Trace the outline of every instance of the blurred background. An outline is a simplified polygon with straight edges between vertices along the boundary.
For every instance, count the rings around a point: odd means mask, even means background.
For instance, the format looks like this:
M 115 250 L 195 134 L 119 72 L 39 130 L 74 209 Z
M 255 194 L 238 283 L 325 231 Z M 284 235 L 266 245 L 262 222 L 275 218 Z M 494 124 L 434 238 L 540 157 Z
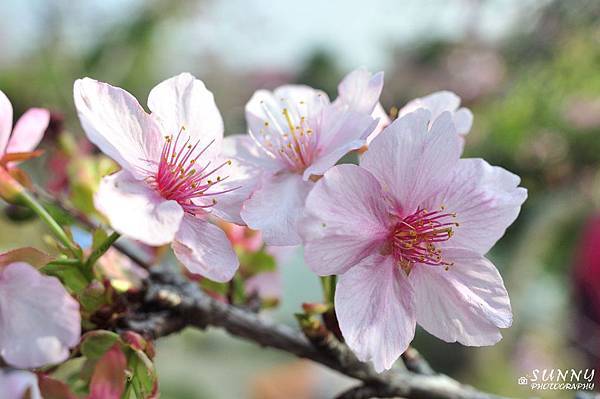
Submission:
M 518 219 L 490 255 L 503 274 L 515 312 L 513 327 L 504 331 L 504 340 L 492 348 L 469 348 L 444 343 L 419 330 L 415 345 L 437 370 L 494 393 L 522 397 L 532 395 L 516 381 L 534 369 L 600 367 L 600 2 L 591 0 L 349 1 L 236 0 L 170 1 L 119 0 L 74 1 L 4 0 L 0 39 L 0 87 L 12 101 L 17 116 L 33 105 L 53 110 L 52 122 L 43 145 L 47 154 L 29 165 L 32 175 L 50 191 L 69 195 L 80 209 L 90 205 L 85 195 L 90 181 L 104 169 L 83 137 L 72 103 L 72 83 L 78 77 L 89 76 L 127 89 L 144 103 L 150 89 L 161 80 L 186 70 L 193 73 L 213 91 L 229 134 L 245 132 L 243 106 L 255 90 L 292 82 L 305 83 L 325 90 L 334 99 L 339 79 L 357 66 L 386 71 L 382 103 L 386 109 L 401 107 L 409 100 L 444 88 L 457 92 L 476 117 L 473 129 L 467 139 L 466 156 L 483 157 L 520 175 L 530 195 Z M 156 360 L 162 398 L 328 398 L 353 383 L 335 373 L 275 351 L 262 349 L 217 332 L 188 331 L 159 341 Z M 264 315 L 292 325 L 302 303 L 321 300 L 319 281 L 303 264 L 301 250 L 296 249 L 277 257 L 281 289 L 278 304 Z M 25 244 L 43 247 L 42 226 L 13 208 L 5 208 L 0 219 L 0 250 Z M 567 397 L 565 392 L 535 392 L 543 397 Z M 80 155 L 74 164 L 67 155 Z

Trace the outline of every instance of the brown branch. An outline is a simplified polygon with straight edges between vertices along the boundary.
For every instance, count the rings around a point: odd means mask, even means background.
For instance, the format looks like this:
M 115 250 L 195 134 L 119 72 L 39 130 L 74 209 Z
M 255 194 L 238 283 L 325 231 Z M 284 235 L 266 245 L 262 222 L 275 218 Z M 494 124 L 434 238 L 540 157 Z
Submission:
M 255 314 L 234 306 L 215 300 L 202 291 L 197 284 L 189 281 L 175 271 L 160 268 L 151 271 L 145 294 L 141 302 L 133 305 L 128 313 L 120 321 L 120 328 L 130 329 L 147 336 L 157 338 L 179 331 L 188 326 L 203 329 L 210 327 L 222 328 L 234 336 L 251 341 L 261 346 L 278 349 L 317 362 L 348 376 L 361 381 L 361 386 L 342 394 L 341 398 L 396 397 L 410 398 L 469 399 L 497 398 L 499 397 L 480 392 L 443 375 L 423 375 L 404 369 L 396 369 L 380 374 L 376 373 L 370 365 L 359 361 L 346 345 L 341 343 L 329 334 L 318 342 L 308 339 L 300 332 L 290 327 L 265 320 Z

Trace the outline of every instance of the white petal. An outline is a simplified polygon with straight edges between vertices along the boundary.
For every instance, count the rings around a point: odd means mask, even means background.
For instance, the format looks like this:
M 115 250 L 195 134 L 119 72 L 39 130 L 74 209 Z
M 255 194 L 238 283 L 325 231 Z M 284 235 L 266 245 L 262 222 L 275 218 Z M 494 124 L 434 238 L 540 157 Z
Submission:
M 302 214 L 306 197 L 314 184 L 310 181 L 304 181 L 300 175 L 287 173 L 283 173 L 279 175 L 265 177 L 261 185 L 244 204 L 241 215 L 246 224 L 253 229 L 261 231 L 264 241 L 270 245 L 296 245 L 302 243 L 298 232 L 299 220 Z
M 262 171 L 260 167 L 250 159 L 238 153 L 228 158 L 232 163 L 223 169 L 223 174 L 226 178 L 209 190 L 207 193 L 233 190 L 223 194 L 207 197 L 209 200 L 214 198 L 217 202 L 211 209 L 213 215 L 233 223 L 244 224 L 240 214 L 242 208 L 243 202 L 247 200 L 255 189 L 259 181 Z M 224 139 L 224 148 L 230 150 L 225 152 L 229 155 L 233 152 L 231 147 L 236 147 L 240 142 L 244 142 L 241 135 L 229 136 Z M 227 157 L 214 162 L 219 164 L 227 159 Z M 253 140 L 245 134 L 243 137 L 251 141 Z
M 312 175 L 319 176 L 323 174 L 330 168 L 335 165 L 337 161 L 349 152 L 360 148 L 366 144 L 366 140 L 370 133 L 374 131 L 377 125 L 377 121 L 368 114 L 357 113 L 352 111 L 342 110 L 333 106 L 325 107 L 322 114 L 322 120 L 319 129 L 319 138 L 316 153 L 318 154 L 312 163 L 304 172 L 303 176 L 306 181 Z
M 183 73 L 162 82 L 151 90 L 148 100 L 148 106 L 161 126 L 164 134 L 177 136 L 181 128 L 185 128 L 184 135 L 191 138 L 192 143 L 200 142 L 199 148 L 203 148 L 214 140 L 214 142 L 205 153 L 205 158 L 220 153 L 223 139 L 223 122 L 212 93 L 208 90 L 202 81 L 195 78 L 190 73 Z
M 81 123 L 89 139 L 105 153 L 134 175 L 137 179 L 142 179 L 148 175 L 147 170 L 155 170 L 159 160 L 164 138 L 159 128 L 151 117 L 146 113 L 133 96 L 124 90 L 107 84 L 87 78 L 77 80 L 74 85 L 74 100 Z
M 365 259 L 359 264 L 340 276 L 335 295 L 335 308 L 341 331 L 346 342 L 361 361 L 372 361 L 377 372 L 391 368 L 393 364 L 406 349 L 414 336 L 416 326 L 414 305 L 414 294 L 404 272 L 394 266 L 392 258 L 375 255 Z
M 27 392 L 29 393 L 28 399 L 42 399 L 38 385 L 38 380 L 37 375 L 29 371 L 17 370 L 4 370 L 0 369 L 0 399 L 24 399 Z
M 223 149 L 222 156 L 238 160 L 244 163 L 266 171 L 276 172 L 280 169 L 280 165 L 276 159 L 270 156 L 260 148 L 251 136 L 247 134 L 235 134 L 237 135 L 226 136 L 223 142 Z
M 218 227 L 205 220 L 189 215 L 185 215 L 172 245 L 175 254 L 178 259 L 190 272 L 202 275 L 214 281 L 223 282 L 231 280 L 239 266 L 238 258 L 224 232 Z
M 502 338 L 498 328 L 508 328 L 512 323 L 512 315 L 509 298 L 501 277 L 494 265 L 488 260 L 480 255 L 471 251 L 460 249 L 445 249 L 442 254 L 444 258 L 455 263 L 446 271 L 443 267 L 418 264 L 414 266 L 410 275 L 415 290 L 417 307 L 417 322 L 430 333 L 447 342 L 456 342 L 472 346 L 493 345 Z
M 472 126 L 473 122 L 473 114 L 469 109 L 465 108 L 460 108 L 454 113 L 453 118 L 456 128 L 458 133 L 464 135 L 468 134 Z
M 9 99 L 7 97 L 1 90 L 0 93 L 0 158 L 4 153 L 12 130 L 13 118 L 13 109 Z
M 496 242 L 501 238 L 508 227 L 514 222 L 527 195 L 526 189 L 518 186 L 520 182 L 519 177 L 499 167 L 492 166 L 482 159 L 461 159 L 457 164 L 453 174 L 446 183 L 444 188 L 424 205 L 430 209 L 436 209 L 442 205 L 446 206 L 447 211 L 456 213 L 455 221 L 459 223 L 458 227 L 454 228 L 452 238 L 441 245 L 469 248 L 481 254 L 487 253 Z
M 65 360 L 69 353 L 69 349 L 78 343 L 80 336 L 80 322 L 79 305 L 66 291 L 57 278 L 43 275 L 33 267 L 25 263 L 19 262 L 10 264 L 0 271 L 0 325 L 2 329 L 0 333 L 0 352 L 5 361 L 14 366 L 22 368 L 30 368 L 59 363 Z
M 386 239 L 389 233 L 388 225 L 390 218 L 380 183 L 369 172 L 355 165 L 338 165 L 328 171 L 316 184 L 307 197 L 305 210 L 300 229 L 305 245 L 304 257 L 307 264 L 318 275 L 342 274 L 366 257 L 376 252 Z
M 50 113 L 47 109 L 32 108 L 20 117 L 15 126 L 13 132 L 6 149 L 6 153 L 29 152 L 35 150 L 35 149 L 41 141 L 50 121 Z
M 397 206 L 403 215 L 410 215 L 428 198 L 444 187 L 454 168 L 459 159 L 462 147 L 461 141 L 455 130 L 449 112 L 444 112 L 428 130 L 430 113 L 422 108 L 401 118 L 397 119 L 372 141 L 367 152 L 360 158 L 360 165 L 368 170 L 378 178 L 384 189 L 392 194 L 397 202 Z
M 180 205 L 175 201 L 164 199 L 144 183 L 137 180 L 126 171 L 120 171 L 102 179 L 99 189 L 95 196 L 95 207 L 108 218 L 112 227 L 120 233 L 149 245 L 157 246 L 166 244 L 172 241 L 179 227 L 184 212 Z
M 372 74 L 364 68 L 360 68 L 351 72 L 345 76 L 338 87 L 339 96 L 336 102 L 345 105 L 354 111 L 367 114 L 371 114 L 378 103 L 383 87 L 384 81 L 384 73 L 380 72 Z

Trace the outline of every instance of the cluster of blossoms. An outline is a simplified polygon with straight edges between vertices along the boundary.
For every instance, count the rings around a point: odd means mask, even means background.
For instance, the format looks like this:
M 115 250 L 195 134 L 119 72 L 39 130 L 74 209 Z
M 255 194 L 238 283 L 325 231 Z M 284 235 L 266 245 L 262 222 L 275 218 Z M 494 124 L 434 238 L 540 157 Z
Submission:
M 383 73 L 372 74 L 363 69 L 352 72 L 339 84 L 338 97 L 332 102 L 324 92 L 302 85 L 286 85 L 271 91 L 257 90 L 245 107 L 248 133 L 223 137 L 223 122 L 212 94 L 201 81 L 185 73 L 160 83 L 149 93 L 147 113 L 134 97 L 122 89 L 87 78 L 74 82 L 74 100 L 81 124 L 90 141 L 119 165 L 121 170 L 102 179 L 93 201 L 115 231 L 149 246 L 171 245 L 174 255 L 190 273 L 217 282 L 231 281 L 240 266 L 240 250 L 257 251 L 264 243 L 270 246 L 304 245 L 305 262 L 318 276 L 339 275 L 333 306 L 345 341 L 362 361 L 371 361 L 378 372 L 390 368 L 411 342 L 417 324 L 444 341 L 478 346 L 495 344 L 501 337 L 499 329 L 511 326 L 512 314 L 509 299 L 500 274 L 485 255 L 517 216 L 527 194 L 516 175 L 478 159 L 461 159 L 465 135 L 470 131 L 473 117 L 452 92 L 440 92 L 409 102 L 392 122 L 378 102 L 383 88 Z M 0 348 L 3 359 L 15 367 L 28 368 L 60 362 L 68 355 L 68 349 L 78 343 L 80 328 L 78 305 L 54 277 L 43 276 L 33 266 L 8 255 L 0 267 Z M 47 111 L 31 110 L 17 124 L 7 147 L 12 115 L 3 94 L 0 98 L 0 154 L 0 171 L 9 172 L 35 148 L 48 121 Z M 339 164 L 341 158 L 353 151 L 359 153 L 359 164 Z M 248 290 L 260 291 L 266 286 L 259 277 Z M 240 225 L 259 231 L 263 238 L 247 235 Z

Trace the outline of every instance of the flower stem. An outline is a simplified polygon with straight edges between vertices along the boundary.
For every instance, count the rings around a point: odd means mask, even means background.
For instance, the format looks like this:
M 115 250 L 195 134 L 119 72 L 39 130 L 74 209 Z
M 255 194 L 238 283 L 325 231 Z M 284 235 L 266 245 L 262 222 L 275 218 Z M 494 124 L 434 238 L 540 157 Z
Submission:
M 320 278 L 321 280 L 325 303 L 333 308 L 335 294 L 336 280 L 336 275 L 330 276 L 323 276 Z
M 85 263 L 86 269 L 92 270 L 91 269 L 100 257 L 102 257 L 120 236 L 120 234 L 114 231 L 111 235 L 106 238 L 103 242 L 98 245 L 90 255 Z
M 75 244 L 58 223 L 38 201 L 26 191 L 23 191 L 18 194 L 18 202 L 28 207 L 38 215 L 46 224 L 58 239 L 76 258 L 80 258 L 82 254 L 80 248 Z
M 56 259 L 48 263 L 48 265 L 52 265 L 71 266 L 79 266 L 81 265 L 81 261 L 76 259 Z

